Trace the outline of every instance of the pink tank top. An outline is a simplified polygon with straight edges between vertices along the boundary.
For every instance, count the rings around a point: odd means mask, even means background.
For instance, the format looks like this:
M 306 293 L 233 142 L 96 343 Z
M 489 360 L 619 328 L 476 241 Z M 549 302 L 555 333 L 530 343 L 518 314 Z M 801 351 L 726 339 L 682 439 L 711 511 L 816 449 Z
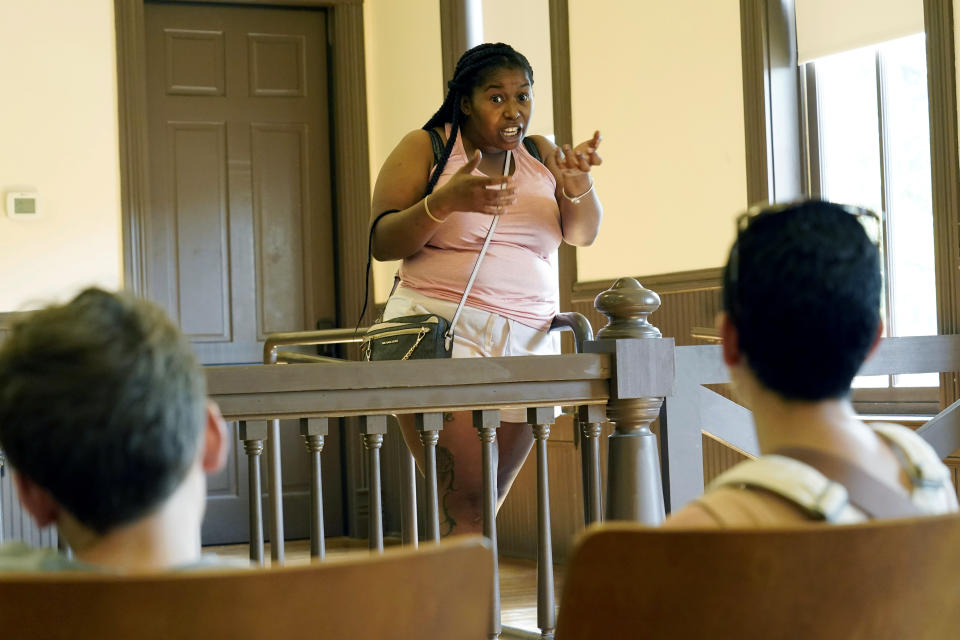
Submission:
M 518 190 L 518 202 L 504 210 L 466 302 L 470 306 L 501 315 L 538 329 L 547 330 L 557 310 L 558 299 L 557 250 L 562 240 L 559 208 L 555 198 L 556 181 L 551 172 L 521 145 L 513 151 L 514 175 Z M 473 212 L 457 212 L 450 216 L 421 250 L 404 260 L 400 270 L 401 284 L 430 297 L 459 302 L 492 219 L 489 215 Z M 443 186 L 466 162 L 466 155 L 459 135 L 435 188 Z M 474 175 L 485 175 L 476 169 Z

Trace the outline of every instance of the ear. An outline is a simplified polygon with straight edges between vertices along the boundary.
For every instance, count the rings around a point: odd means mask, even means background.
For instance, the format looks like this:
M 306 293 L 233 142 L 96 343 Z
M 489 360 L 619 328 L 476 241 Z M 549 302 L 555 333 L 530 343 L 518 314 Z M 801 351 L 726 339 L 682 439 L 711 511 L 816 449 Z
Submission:
M 13 477 L 21 504 L 34 519 L 38 527 L 42 528 L 57 522 L 59 515 L 59 505 L 45 489 L 19 473 L 14 472 Z
M 225 463 L 228 448 L 227 429 L 218 405 L 211 400 L 207 402 L 206 415 L 206 420 L 201 463 L 203 471 L 207 473 L 214 473 L 222 469 Z
M 472 112 L 471 101 L 469 96 L 461 96 L 460 103 L 460 108 L 462 113 L 466 116 L 470 116 Z
M 883 320 L 881 318 L 871 345 L 864 360 L 868 360 L 876 351 L 883 337 L 884 327 Z
M 717 324 L 722 343 L 722 353 L 725 364 L 729 367 L 737 366 L 742 361 L 742 354 L 739 348 L 739 336 L 738 331 L 727 312 L 722 312 L 717 319 Z

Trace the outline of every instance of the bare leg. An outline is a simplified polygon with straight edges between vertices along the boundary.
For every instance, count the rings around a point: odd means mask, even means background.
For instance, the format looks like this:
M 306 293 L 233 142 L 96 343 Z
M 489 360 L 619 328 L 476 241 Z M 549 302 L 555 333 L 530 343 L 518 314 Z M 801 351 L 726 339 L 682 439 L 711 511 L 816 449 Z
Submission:
M 445 413 L 444 429 L 440 432 L 437 453 L 438 487 L 441 535 L 482 533 L 482 472 L 480 443 L 469 412 Z M 533 438 L 528 424 L 503 423 L 498 431 L 498 508 L 502 503 L 532 446 Z M 423 450 L 412 416 L 398 416 L 404 438 L 422 473 L 423 467 Z

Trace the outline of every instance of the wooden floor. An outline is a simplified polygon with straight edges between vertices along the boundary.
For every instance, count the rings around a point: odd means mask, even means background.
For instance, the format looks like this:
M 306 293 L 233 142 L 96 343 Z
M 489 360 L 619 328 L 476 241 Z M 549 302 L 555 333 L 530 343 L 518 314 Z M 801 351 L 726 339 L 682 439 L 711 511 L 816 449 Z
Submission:
M 530 632 L 537 632 L 537 603 L 536 586 L 537 574 L 535 562 L 500 556 L 501 621 L 504 626 L 514 627 Z M 367 553 L 366 540 L 350 538 L 332 538 L 327 540 L 327 556 L 332 559 L 345 557 L 354 553 Z M 287 541 L 285 545 L 286 564 L 292 565 L 309 563 L 309 541 Z M 206 547 L 204 551 L 224 556 L 245 559 L 250 554 L 247 544 Z M 562 584 L 562 567 L 558 566 L 555 569 L 555 582 L 558 602 Z M 268 543 L 265 553 L 269 563 L 270 552 Z M 397 540 L 389 540 L 385 544 L 398 544 Z

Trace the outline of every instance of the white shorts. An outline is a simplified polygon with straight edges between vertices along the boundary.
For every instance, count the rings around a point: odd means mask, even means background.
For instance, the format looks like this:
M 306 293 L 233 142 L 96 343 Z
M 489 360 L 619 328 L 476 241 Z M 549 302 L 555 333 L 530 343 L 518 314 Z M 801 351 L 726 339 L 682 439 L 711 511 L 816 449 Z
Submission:
M 560 342 L 558 333 L 539 330 L 505 317 L 465 305 L 455 328 L 451 357 L 458 358 L 545 355 L 555 355 L 560 353 Z M 456 311 L 457 303 L 426 296 L 410 288 L 399 287 L 387 301 L 383 316 L 384 320 L 408 315 L 435 314 L 451 320 Z M 527 422 L 525 409 L 506 408 L 501 411 L 501 422 Z

